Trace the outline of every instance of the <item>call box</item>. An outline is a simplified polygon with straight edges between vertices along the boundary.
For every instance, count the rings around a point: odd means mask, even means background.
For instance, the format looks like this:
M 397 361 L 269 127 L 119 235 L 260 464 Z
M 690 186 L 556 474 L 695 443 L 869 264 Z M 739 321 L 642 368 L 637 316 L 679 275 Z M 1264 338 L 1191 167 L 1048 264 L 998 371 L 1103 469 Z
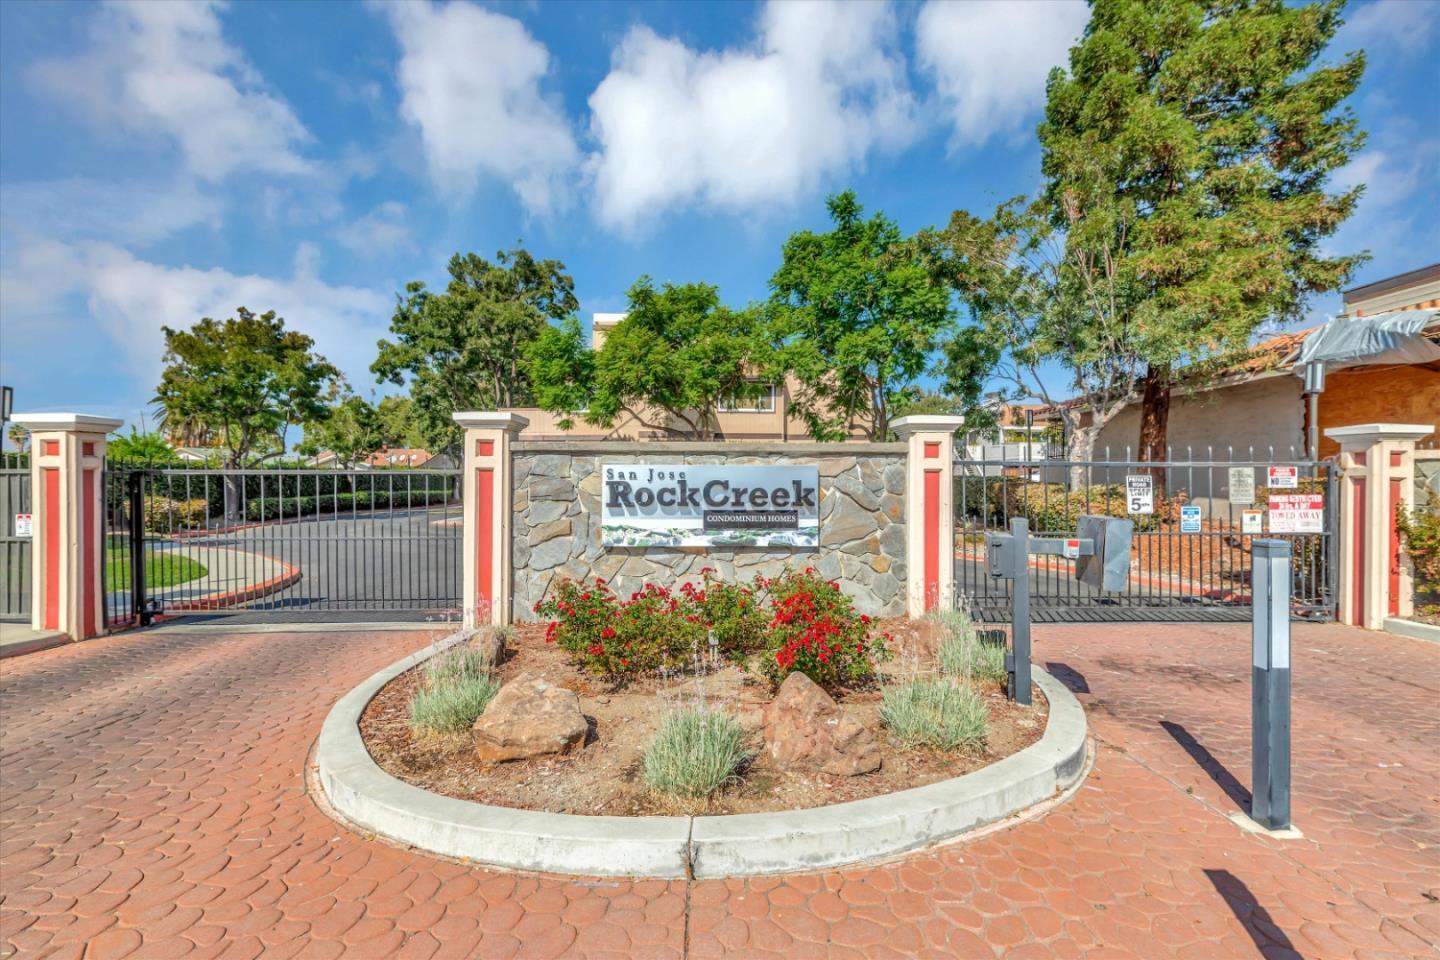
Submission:
M 1082 515 L 1078 518 L 1077 535 L 1081 540 L 1090 540 L 1094 546 L 1093 553 L 1079 556 L 1075 562 L 1076 578 L 1094 589 L 1113 592 L 1123 591 L 1127 587 L 1130 562 L 1130 549 L 1133 536 L 1133 521 L 1101 516 Z

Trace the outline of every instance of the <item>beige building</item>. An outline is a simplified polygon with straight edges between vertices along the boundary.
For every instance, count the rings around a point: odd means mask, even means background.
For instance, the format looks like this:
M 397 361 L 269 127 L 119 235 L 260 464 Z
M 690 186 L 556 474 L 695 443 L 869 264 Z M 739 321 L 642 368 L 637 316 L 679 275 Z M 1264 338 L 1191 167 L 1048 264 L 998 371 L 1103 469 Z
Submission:
M 793 382 L 769 385 L 757 400 L 720 410 L 718 417 L 718 429 L 724 440 L 810 440 L 805 423 L 793 410 L 792 393 L 796 386 Z M 586 423 L 579 413 L 571 417 L 573 424 L 569 431 L 560 428 L 562 416 L 534 407 L 506 408 L 525 417 L 530 421 L 520 434 L 523 439 L 589 439 L 646 440 L 685 439 L 677 434 L 646 425 L 664 423 L 678 430 L 688 430 L 688 425 L 660 411 L 645 414 L 643 424 L 636 418 L 622 415 L 610 429 Z M 598 350 L 603 344 L 606 335 L 626 317 L 625 313 L 595 313 L 593 317 L 592 348 Z M 858 426 L 851 431 L 854 438 L 863 439 L 866 432 Z

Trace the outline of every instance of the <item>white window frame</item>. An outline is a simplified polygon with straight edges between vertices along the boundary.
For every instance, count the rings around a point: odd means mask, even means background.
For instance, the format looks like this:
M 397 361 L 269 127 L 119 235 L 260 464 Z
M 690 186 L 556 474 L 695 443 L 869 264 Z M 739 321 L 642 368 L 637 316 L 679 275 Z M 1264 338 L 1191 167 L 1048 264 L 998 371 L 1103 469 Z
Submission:
M 725 413 L 775 413 L 777 408 L 777 390 L 775 384 L 768 384 L 768 406 L 748 406 L 724 405 L 720 406 L 720 412 Z M 756 402 L 766 402 L 763 398 Z

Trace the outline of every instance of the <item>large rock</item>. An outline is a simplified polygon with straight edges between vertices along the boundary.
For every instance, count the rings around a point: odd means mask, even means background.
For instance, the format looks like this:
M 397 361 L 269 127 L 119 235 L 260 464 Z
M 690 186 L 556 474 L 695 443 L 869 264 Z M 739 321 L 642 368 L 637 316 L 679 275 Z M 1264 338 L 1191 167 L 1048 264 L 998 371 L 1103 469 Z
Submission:
M 764 738 L 771 756 L 782 769 L 825 772 L 832 775 L 849 776 L 871 772 L 879 768 L 882 761 L 879 747 L 869 732 L 854 719 L 845 715 L 833 698 L 804 674 L 794 671 L 782 683 L 776 697 L 764 710 Z
M 491 626 L 483 626 L 474 629 L 470 636 L 468 643 L 472 649 L 477 650 L 487 664 L 493 667 L 501 663 L 504 659 L 506 648 L 506 633 L 504 629 Z
M 543 755 L 567 753 L 583 745 L 588 727 L 575 692 L 554 685 L 538 677 L 522 673 L 499 691 L 472 727 L 476 753 L 482 761 L 492 762 L 522 759 Z

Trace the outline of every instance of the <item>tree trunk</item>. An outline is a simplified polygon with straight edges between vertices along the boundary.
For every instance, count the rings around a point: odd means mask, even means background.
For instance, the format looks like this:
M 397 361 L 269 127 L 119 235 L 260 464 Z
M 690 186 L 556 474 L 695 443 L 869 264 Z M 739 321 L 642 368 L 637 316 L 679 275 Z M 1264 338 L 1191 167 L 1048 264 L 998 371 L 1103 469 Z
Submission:
M 1168 424 L 1171 388 L 1170 379 L 1171 371 L 1169 365 L 1152 365 L 1148 367 L 1144 378 L 1138 451 L 1138 460 L 1145 462 L 1161 462 L 1167 460 Z M 1158 466 L 1147 471 L 1153 477 L 1156 494 L 1163 497 L 1166 492 L 1166 470 Z
M 1095 425 L 1099 418 L 1093 411 L 1089 425 L 1081 426 L 1077 416 L 1072 424 L 1066 453 L 1070 466 L 1069 488 L 1073 491 L 1087 487 L 1096 443 L 1104 424 Z
M 226 471 L 223 477 L 224 509 L 225 526 L 234 526 L 239 524 L 243 508 L 243 489 L 244 477 L 233 472 L 233 468 Z

